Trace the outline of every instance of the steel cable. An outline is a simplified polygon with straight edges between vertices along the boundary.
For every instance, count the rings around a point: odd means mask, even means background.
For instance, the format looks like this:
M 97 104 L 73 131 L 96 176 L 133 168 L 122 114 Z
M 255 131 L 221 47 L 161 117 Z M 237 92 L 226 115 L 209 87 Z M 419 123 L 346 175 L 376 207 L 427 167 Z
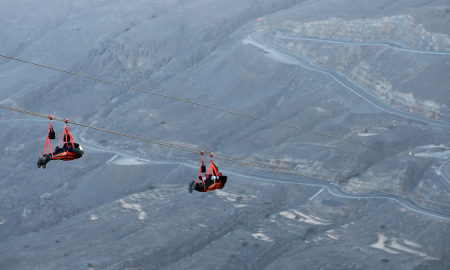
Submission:
M 253 116 L 220 108 L 187 100 L 166 95 L 142 89 L 101 79 L 77 73 L 64 70 L 28 61 L 4 55 L 0 54 L 0 57 L 33 65 L 57 71 L 69 74 L 102 82 L 134 90 L 143 92 L 154 95 L 196 105 L 207 108 L 240 116 L 281 126 L 303 131 L 331 138 L 366 146 L 395 153 L 413 157 L 435 162 L 448 165 L 448 162 L 441 161 L 430 158 L 418 156 L 395 150 L 387 148 L 377 146 L 361 142 L 327 134 L 298 127 Z
M 438 198 L 392 189 L 367 184 L 359 182 L 354 182 L 359 185 L 350 184 L 348 180 L 312 173 L 299 170 L 291 169 L 265 163 L 222 154 L 216 153 L 216 157 L 220 159 L 232 162 L 279 172 L 281 172 L 310 178 L 340 185 L 345 185 L 351 187 L 377 192 L 400 197 L 412 200 L 416 200 L 442 206 L 450 207 L 450 205 L 418 198 L 413 198 L 403 195 L 388 192 L 379 190 L 380 189 L 388 190 L 400 193 L 404 193 L 419 197 L 426 197 L 438 201 L 445 201 L 450 203 L 450 201 Z M 79 126 L 122 136 L 152 143 L 192 153 L 199 154 L 200 149 L 164 142 L 157 140 L 150 139 L 128 134 L 82 124 L 68 121 L 67 123 Z M 44 118 L 48 118 L 48 116 L 32 112 L 3 105 L 0 104 L 0 108 Z M 339 180 L 341 181 L 334 181 L 312 176 L 312 175 Z M 65 122 L 64 119 L 53 118 L 53 120 L 58 121 Z M 360 185 L 374 187 L 374 189 L 358 186 Z M 261 166 L 254 163 L 262 164 Z M 339 182 L 344 181 L 348 183 Z

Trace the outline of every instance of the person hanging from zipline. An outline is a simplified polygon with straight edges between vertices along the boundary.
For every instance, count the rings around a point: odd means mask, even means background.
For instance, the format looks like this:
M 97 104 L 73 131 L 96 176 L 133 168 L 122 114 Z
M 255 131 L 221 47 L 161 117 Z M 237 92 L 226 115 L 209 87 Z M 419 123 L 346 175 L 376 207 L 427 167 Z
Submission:
M 43 155 L 42 157 L 39 157 L 37 164 L 38 168 L 42 167 L 44 169 L 46 168 L 46 164 L 51 160 L 58 160 L 69 161 L 83 157 L 84 152 L 82 147 L 78 143 L 74 143 L 73 138 L 69 131 L 68 124 L 69 121 L 67 119 L 63 119 L 66 124 L 64 131 L 59 143 L 56 147 L 54 152 L 46 153 L 47 146 L 48 144 L 51 152 L 52 147 L 50 141 L 52 139 L 56 139 L 57 135 L 53 129 L 51 120 L 54 118 L 50 115 L 49 117 L 50 121 L 50 125 L 47 137 Z M 63 141 L 64 139 L 63 147 L 59 147 Z
M 210 154 L 211 159 L 210 160 L 210 165 L 207 172 L 203 160 L 203 156 L 204 152 L 200 150 L 201 158 L 201 163 L 199 173 L 197 179 L 191 182 L 188 189 L 191 194 L 195 190 L 199 192 L 205 192 L 212 191 L 218 189 L 222 189 L 225 185 L 227 181 L 227 176 L 222 175 L 213 161 L 213 153 Z M 202 175 L 205 173 L 206 171 L 206 175 Z

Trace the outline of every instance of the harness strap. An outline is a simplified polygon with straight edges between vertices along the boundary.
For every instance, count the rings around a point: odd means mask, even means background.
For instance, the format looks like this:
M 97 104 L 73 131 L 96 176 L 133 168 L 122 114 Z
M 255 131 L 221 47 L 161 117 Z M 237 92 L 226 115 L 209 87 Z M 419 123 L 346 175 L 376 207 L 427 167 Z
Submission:
M 47 136 L 44 150 L 43 155 L 44 156 L 46 152 L 47 145 L 51 146 L 50 147 L 50 152 L 53 159 L 53 155 L 51 143 L 49 137 L 50 132 L 52 128 L 52 124 L 50 121 L 50 124 Z
M 215 176 L 219 176 L 219 173 L 215 165 L 214 164 L 212 158 L 210 161 L 210 167 L 208 169 L 206 176 L 207 178 L 210 175 Z M 211 171 L 211 175 L 210 173 Z
M 204 186 L 206 186 L 206 185 L 203 174 L 202 169 L 203 165 L 204 167 L 203 157 L 201 157 L 201 162 L 199 172 L 199 174 L 197 178 L 196 183 L 198 183 L 199 179 L 200 177 L 202 181 Z
M 213 162 L 213 170 L 215 174 L 216 177 L 219 177 L 220 175 L 217 168 Z
M 73 139 L 72 134 L 71 136 L 68 126 L 68 124 L 65 128 L 61 138 L 59 142 L 58 147 L 59 147 L 63 139 L 64 138 L 65 138 L 65 142 L 69 142 L 71 143 L 73 148 L 75 148 L 73 143 Z

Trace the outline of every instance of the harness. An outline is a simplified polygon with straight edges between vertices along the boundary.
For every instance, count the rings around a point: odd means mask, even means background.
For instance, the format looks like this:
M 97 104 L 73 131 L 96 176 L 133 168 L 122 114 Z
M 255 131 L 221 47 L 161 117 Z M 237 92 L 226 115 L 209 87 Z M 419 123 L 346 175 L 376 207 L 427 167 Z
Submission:
M 52 158 L 53 160 L 57 160 L 70 161 L 78 158 L 76 154 L 77 153 L 74 153 L 66 150 L 62 152 L 53 156 Z
M 220 175 L 217 168 L 214 163 L 212 157 L 213 159 L 213 155 L 214 154 L 210 153 L 210 165 L 207 171 L 206 171 L 206 167 L 204 164 L 203 158 L 204 152 L 200 150 L 201 159 L 201 163 L 198 178 L 197 176 L 196 183 L 200 182 L 199 181 L 199 179 L 201 179 L 203 183 L 203 191 L 205 192 L 216 189 L 217 188 L 216 186 L 221 184 L 215 183 L 209 187 L 206 186 L 206 184 L 205 179 L 209 179 L 213 176 L 215 176 L 217 180 L 218 179 Z M 206 174 L 204 177 L 203 173 L 204 173 L 206 172 Z
M 48 145 L 50 149 L 50 154 L 52 158 L 52 160 L 59 160 L 68 161 L 73 160 L 78 158 L 76 154 L 77 153 L 70 152 L 64 149 L 64 148 L 69 146 L 71 144 L 73 149 L 74 148 L 75 148 L 72 135 L 71 134 L 69 130 L 68 125 L 69 120 L 68 119 L 64 119 L 66 126 L 56 149 L 58 151 L 53 154 L 51 145 L 50 140 L 56 138 L 56 134 L 53 128 L 52 124 L 53 116 L 49 114 L 48 118 L 50 119 L 50 123 L 48 133 L 44 150 L 43 155 L 44 156 L 46 152 L 47 146 Z M 63 148 L 59 148 L 60 145 L 63 140 L 64 137 L 64 141 Z M 61 149 L 64 151 L 59 151 Z

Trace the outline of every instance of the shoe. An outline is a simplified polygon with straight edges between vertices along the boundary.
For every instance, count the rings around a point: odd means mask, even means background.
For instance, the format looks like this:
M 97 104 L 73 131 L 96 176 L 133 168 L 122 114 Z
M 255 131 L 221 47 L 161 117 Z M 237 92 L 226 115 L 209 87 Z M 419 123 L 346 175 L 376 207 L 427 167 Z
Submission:
M 38 168 L 40 168 L 42 165 L 43 158 L 45 161 L 45 157 L 39 157 L 37 163 Z
M 188 189 L 190 194 L 191 192 L 192 194 L 193 190 L 195 190 L 196 183 L 197 182 L 193 181 L 189 184 L 189 188 Z
M 46 167 L 47 162 L 48 163 L 50 159 L 46 158 L 48 157 L 42 156 L 44 157 L 39 157 L 37 164 L 38 168 L 40 168 L 42 166 L 43 169 L 47 168 Z

